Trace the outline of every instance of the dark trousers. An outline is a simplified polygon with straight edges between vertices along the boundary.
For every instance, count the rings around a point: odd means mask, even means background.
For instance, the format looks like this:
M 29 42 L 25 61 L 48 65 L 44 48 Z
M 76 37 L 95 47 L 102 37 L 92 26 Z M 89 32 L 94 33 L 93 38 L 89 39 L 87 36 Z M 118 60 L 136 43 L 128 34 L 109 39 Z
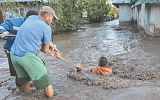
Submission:
M 9 66 L 11 76 L 17 76 L 15 69 L 13 66 L 10 55 L 8 52 L 7 55 Z

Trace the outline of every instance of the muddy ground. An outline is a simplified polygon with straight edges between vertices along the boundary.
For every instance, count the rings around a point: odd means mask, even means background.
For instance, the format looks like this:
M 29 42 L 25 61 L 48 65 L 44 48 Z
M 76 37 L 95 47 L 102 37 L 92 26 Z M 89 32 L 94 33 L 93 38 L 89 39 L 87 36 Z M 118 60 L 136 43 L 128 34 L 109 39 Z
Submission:
M 130 26 L 122 26 L 124 27 L 118 25 L 118 20 L 113 20 L 113 21 L 101 23 L 92 24 L 88 25 L 85 31 L 80 31 L 70 33 L 66 33 L 55 35 L 53 39 L 55 44 L 59 47 L 61 53 L 64 58 L 76 64 L 81 63 L 83 67 L 87 68 L 96 67 L 99 57 L 104 56 L 108 58 L 108 67 L 112 68 L 113 72 L 111 76 L 98 75 L 82 70 L 82 72 L 76 72 L 75 66 L 61 59 L 51 57 L 51 56 L 48 52 L 47 54 L 40 52 L 39 55 L 46 63 L 46 67 L 50 76 L 51 77 L 55 94 L 52 98 L 46 98 L 44 94 L 43 90 L 36 90 L 34 85 L 35 84 L 31 83 L 31 89 L 29 93 L 24 93 L 21 88 L 16 87 L 15 82 L 14 84 L 15 77 L 11 77 L 9 72 L 7 59 L 5 54 L 3 50 L 3 40 L 0 40 L 0 99 L 7 100 L 71 100 L 159 100 L 160 96 L 160 46 L 160 37 L 155 37 L 149 36 L 143 33 L 143 31 L 138 29 L 134 29 Z

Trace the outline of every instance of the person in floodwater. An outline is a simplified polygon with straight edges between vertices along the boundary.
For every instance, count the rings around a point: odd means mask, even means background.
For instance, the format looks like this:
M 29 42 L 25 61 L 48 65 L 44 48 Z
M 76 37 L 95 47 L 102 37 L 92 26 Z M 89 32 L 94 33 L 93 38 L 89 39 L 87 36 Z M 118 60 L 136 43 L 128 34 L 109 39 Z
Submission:
M 97 74 L 110 75 L 111 75 L 112 71 L 112 70 L 113 69 L 109 68 L 106 67 L 107 63 L 107 58 L 105 57 L 100 57 L 99 61 L 98 62 L 98 66 L 97 67 L 93 67 L 90 69 L 89 70 L 89 71 L 94 73 Z M 77 64 L 76 66 L 77 70 L 77 72 L 81 71 L 81 64 Z
M 24 92 L 29 92 L 30 88 L 30 81 L 32 80 L 37 89 L 44 89 L 45 93 L 47 97 L 52 97 L 54 93 L 53 91 L 51 78 L 50 77 L 47 72 L 46 68 L 43 62 L 37 55 L 40 50 L 45 53 L 49 52 L 49 48 L 51 48 L 51 51 L 56 53 L 56 57 L 60 58 L 61 57 L 60 53 L 56 47 L 50 40 L 52 31 L 50 25 L 50 24 L 54 18 L 58 20 L 58 18 L 55 14 L 54 10 L 51 7 L 47 6 L 43 6 L 40 10 L 38 16 L 30 16 L 23 24 L 18 31 L 16 38 L 11 48 L 11 59 L 17 73 L 17 75 L 21 85 Z
M 38 15 L 39 12 L 33 9 L 32 9 L 28 11 L 27 12 L 24 18 L 14 18 L 6 19 L 4 23 L 0 24 L 0 34 L 12 35 L 16 35 L 20 26 L 24 23 L 27 18 L 32 15 Z M 11 76 L 16 76 L 15 82 L 17 86 L 21 87 L 20 83 L 19 85 L 19 80 L 18 80 L 16 72 L 13 65 L 11 61 L 10 54 L 10 50 L 13 43 L 15 39 L 15 37 L 13 36 L 8 37 L 10 36 L 4 36 L 3 38 L 5 41 L 3 47 L 8 59 L 9 67 Z

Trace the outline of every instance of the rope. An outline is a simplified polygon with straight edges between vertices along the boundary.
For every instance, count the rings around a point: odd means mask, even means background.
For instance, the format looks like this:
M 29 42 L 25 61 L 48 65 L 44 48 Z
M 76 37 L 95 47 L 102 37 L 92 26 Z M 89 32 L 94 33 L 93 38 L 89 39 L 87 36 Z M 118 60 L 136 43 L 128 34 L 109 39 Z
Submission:
M 0 34 L 0 36 L 15 36 L 17 35 L 12 35 Z
M 59 57 L 62 59 L 76 66 L 75 64 L 62 57 Z M 81 68 L 87 71 L 89 71 L 87 69 L 81 66 L 80 65 Z M 56 55 L 56 54 L 50 51 L 49 50 L 50 53 Z
M 62 59 L 76 66 L 75 64 L 62 57 L 59 57 Z M 0 34 L 0 36 L 15 36 L 17 35 L 12 35 Z M 81 66 L 81 68 L 87 71 L 89 71 L 87 69 Z M 50 53 L 55 55 L 56 57 L 56 54 L 50 51 L 49 50 Z
M 100 72 L 104 75 L 106 75 L 102 72 L 104 71 L 102 71 L 97 67 Z

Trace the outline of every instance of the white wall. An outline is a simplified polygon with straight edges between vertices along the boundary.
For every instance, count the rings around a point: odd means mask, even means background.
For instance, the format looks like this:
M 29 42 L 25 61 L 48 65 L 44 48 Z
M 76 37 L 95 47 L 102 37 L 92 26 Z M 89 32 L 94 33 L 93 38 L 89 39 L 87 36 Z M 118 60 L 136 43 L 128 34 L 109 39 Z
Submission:
M 131 7 L 127 4 L 122 4 L 124 5 L 119 5 L 119 21 L 132 21 L 132 11 Z
M 133 19 L 137 21 L 138 21 L 138 12 L 137 7 L 134 7 L 132 13 L 133 11 Z
M 150 31 L 154 33 L 155 36 L 160 36 L 160 6 L 157 4 L 152 4 L 151 7 L 151 13 L 150 26 Z
M 156 4 L 153 4 L 151 7 L 151 20 L 150 20 L 152 25 L 153 23 L 155 26 L 156 27 L 160 27 L 160 6 Z
M 148 15 L 145 13 L 145 4 L 142 3 L 141 5 L 140 14 L 139 12 L 140 17 L 139 15 L 140 19 L 140 20 L 139 24 L 141 25 L 141 27 L 145 28 L 146 21 L 144 20 L 147 18 L 144 18 Z
M 160 17 L 160 6 L 157 4 L 151 4 L 151 8 L 150 23 L 150 27 L 147 27 L 147 19 L 148 7 L 147 5 L 142 3 L 141 6 L 139 14 L 139 20 L 138 25 L 142 27 L 145 31 L 147 34 L 154 36 L 160 36 L 160 19 L 159 21 Z M 137 20 L 138 17 L 137 18 L 135 17 L 137 13 L 138 16 L 138 11 L 136 13 L 135 9 L 136 11 L 136 7 L 135 6 L 132 10 L 133 14 L 133 19 L 136 20 Z

